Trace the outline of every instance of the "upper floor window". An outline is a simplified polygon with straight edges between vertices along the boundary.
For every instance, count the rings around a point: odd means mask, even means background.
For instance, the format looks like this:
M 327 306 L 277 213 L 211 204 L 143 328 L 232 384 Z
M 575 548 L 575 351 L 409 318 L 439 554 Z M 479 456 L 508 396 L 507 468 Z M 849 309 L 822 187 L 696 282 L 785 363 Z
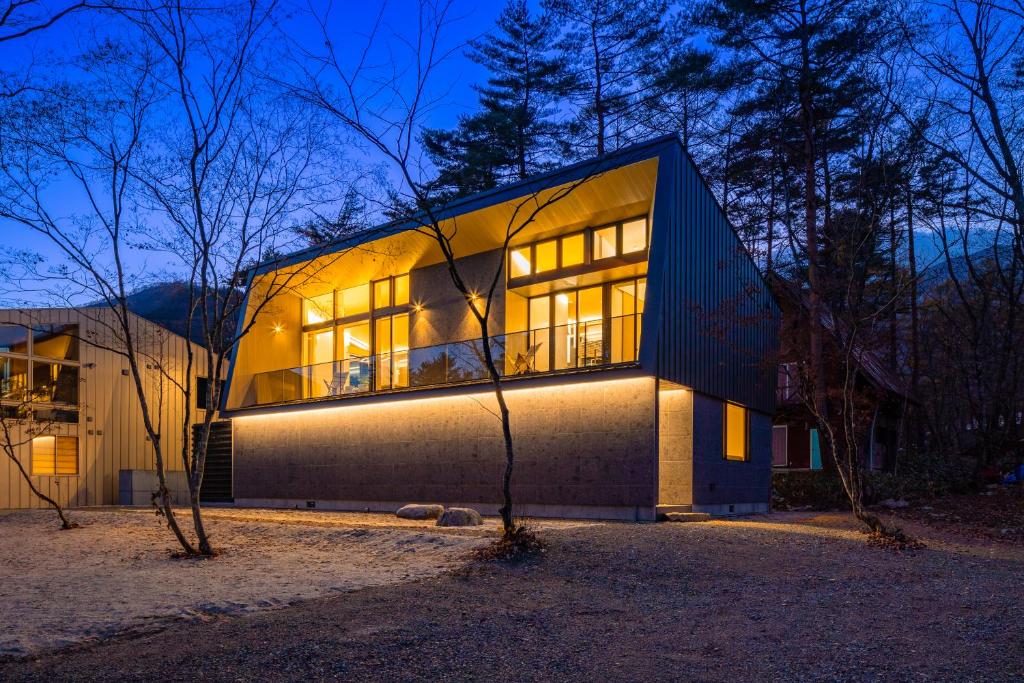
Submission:
M 555 238 L 513 248 L 509 252 L 508 272 L 511 279 L 544 274 L 619 257 L 623 257 L 644 252 L 648 246 L 648 235 L 647 218 L 641 217 L 618 223 L 592 228 Z
M 43 324 L 32 327 L 9 324 L 0 325 L 0 402 L 5 415 L 39 421 L 77 423 L 78 413 L 80 374 L 79 357 L 79 326 L 74 324 Z

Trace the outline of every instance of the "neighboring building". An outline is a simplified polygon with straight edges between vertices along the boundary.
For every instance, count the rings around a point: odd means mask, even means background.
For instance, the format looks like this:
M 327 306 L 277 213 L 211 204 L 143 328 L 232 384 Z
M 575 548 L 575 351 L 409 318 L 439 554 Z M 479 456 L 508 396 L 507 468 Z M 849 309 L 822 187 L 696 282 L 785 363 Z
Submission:
M 143 424 L 140 404 L 118 334 L 113 312 L 108 307 L 0 310 L 0 408 L 12 430 L 13 443 L 26 442 L 17 449 L 17 457 L 42 491 L 67 507 L 118 504 L 121 471 L 155 471 L 153 448 Z M 183 486 L 181 452 L 184 404 L 182 392 L 174 385 L 183 383 L 187 340 L 132 314 L 135 338 L 146 356 L 140 361 L 152 413 L 162 436 L 167 467 L 180 472 L 172 477 L 179 496 Z M 46 507 L 35 498 L 7 454 L 0 454 L 0 509 Z M 192 416 L 199 421 L 204 413 L 193 406 Z
M 772 464 L 777 471 L 822 470 L 830 467 L 828 458 L 823 456 L 822 447 L 815 421 L 798 390 L 802 366 L 810 355 L 808 331 L 809 327 L 809 308 L 805 293 L 793 284 L 776 277 L 772 280 L 772 288 L 782 309 L 777 390 L 777 406 L 772 435 Z M 901 426 L 908 407 L 916 404 L 904 382 L 868 349 L 856 348 L 854 356 L 858 370 L 854 383 L 858 404 L 869 407 L 872 414 L 869 437 L 861 455 L 867 468 L 874 470 L 891 470 L 895 464 Z M 826 334 L 824 348 L 826 358 L 835 358 L 839 350 L 832 317 L 826 312 L 822 317 L 823 328 Z M 837 363 L 829 361 L 833 368 Z
M 770 441 L 776 377 L 773 366 L 779 312 L 766 284 L 676 137 L 669 136 L 458 201 L 438 211 L 448 229 L 458 228 L 452 246 L 465 279 L 483 292 L 501 262 L 501 244 L 516 205 L 585 180 L 565 198 L 545 210 L 512 241 L 490 318 L 493 350 L 504 373 L 517 457 L 512 487 L 518 515 L 653 519 L 658 508 L 732 513 L 767 510 L 770 495 Z M 482 362 L 478 326 L 453 285 L 437 244 L 412 223 L 391 223 L 329 247 L 302 252 L 252 271 L 249 297 L 259 301 L 270 282 L 293 281 L 294 289 L 275 299 L 236 349 L 225 405 L 234 431 L 234 496 L 237 504 L 387 510 L 414 501 L 473 505 L 488 513 L 497 510 L 505 455 L 495 404 Z

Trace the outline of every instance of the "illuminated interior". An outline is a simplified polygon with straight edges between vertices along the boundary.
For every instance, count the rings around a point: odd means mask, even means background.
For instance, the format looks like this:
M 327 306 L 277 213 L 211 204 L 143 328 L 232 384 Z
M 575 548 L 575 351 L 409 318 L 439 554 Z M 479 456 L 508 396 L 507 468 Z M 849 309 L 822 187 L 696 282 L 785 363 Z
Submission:
M 726 402 L 724 412 L 724 443 L 725 458 L 729 460 L 743 461 L 747 459 L 748 449 L 748 418 L 746 408 L 737 404 Z
M 486 380 L 487 373 L 478 323 L 455 288 L 433 241 L 418 231 L 407 231 L 267 274 L 253 282 L 250 300 L 266 281 L 289 276 L 297 282 L 262 311 L 263 320 L 239 345 L 228 400 L 229 409 Z M 588 182 L 541 214 L 517 235 L 507 252 L 501 286 L 490 310 L 490 351 L 501 374 L 510 375 L 587 370 L 637 361 L 645 296 L 652 199 L 658 161 L 652 159 L 610 171 Z M 460 271 L 476 292 L 485 292 L 497 263 L 472 259 L 475 254 L 502 253 L 500 227 L 514 219 L 516 202 L 511 201 L 459 216 L 454 251 L 466 263 Z M 479 295 L 467 302 L 482 313 L 488 301 Z

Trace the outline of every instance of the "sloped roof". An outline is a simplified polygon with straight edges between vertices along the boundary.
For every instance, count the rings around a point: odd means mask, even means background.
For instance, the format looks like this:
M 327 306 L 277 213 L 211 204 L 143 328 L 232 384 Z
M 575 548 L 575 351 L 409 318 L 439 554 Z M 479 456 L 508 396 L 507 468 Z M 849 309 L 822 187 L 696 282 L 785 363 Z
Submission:
M 885 364 L 877 353 L 855 342 L 852 349 L 852 353 L 862 374 L 876 387 L 916 402 L 904 380 Z M 810 312 L 809 294 L 805 288 L 776 274 L 771 274 L 769 281 L 778 298 L 797 303 L 806 313 Z M 840 325 L 827 305 L 821 304 L 820 322 L 823 328 L 829 332 L 834 339 L 838 340 L 841 334 Z

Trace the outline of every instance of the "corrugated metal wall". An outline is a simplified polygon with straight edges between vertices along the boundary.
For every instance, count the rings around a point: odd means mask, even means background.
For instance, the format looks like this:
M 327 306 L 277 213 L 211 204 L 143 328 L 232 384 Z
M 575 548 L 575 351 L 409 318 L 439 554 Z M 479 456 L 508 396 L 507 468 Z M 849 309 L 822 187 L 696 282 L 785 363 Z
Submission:
M 79 420 L 78 425 L 59 425 L 55 433 L 79 436 L 79 470 L 75 476 L 32 476 L 33 481 L 43 492 L 70 507 L 118 503 L 118 474 L 121 469 L 155 469 L 154 450 L 147 436 L 137 395 L 132 378 L 121 373 L 129 367 L 126 357 L 102 347 L 117 347 L 118 343 L 111 331 L 112 313 L 105 309 L 0 310 L 0 321 L 31 325 L 45 323 L 67 323 L 80 325 Z M 158 360 L 175 382 L 183 380 L 187 340 L 140 318 L 135 318 L 137 338 L 145 345 L 150 357 L 144 362 L 150 365 L 144 376 L 154 416 L 159 415 L 167 469 L 182 470 L 181 451 L 184 403 L 181 392 L 153 366 Z M 7 455 L 0 453 L 0 509 L 44 507 L 35 497 Z M 30 472 L 30 448 L 27 444 L 18 449 L 18 457 Z M 16 424 L 16 432 L 28 429 L 31 423 Z M 203 415 L 192 410 L 193 420 Z
M 659 376 L 716 398 L 734 401 L 764 413 L 774 413 L 776 376 L 775 363 L 779 311 L 767 285 L 702 178 L 679 144 L 671 143 L 660 156 L 653 217 L 648 309 L 658 314 L 645 316 L 645 338 L 656 338 L 656 344 L 646 344 L 641 354 L 645 367 L 656 367 Z

